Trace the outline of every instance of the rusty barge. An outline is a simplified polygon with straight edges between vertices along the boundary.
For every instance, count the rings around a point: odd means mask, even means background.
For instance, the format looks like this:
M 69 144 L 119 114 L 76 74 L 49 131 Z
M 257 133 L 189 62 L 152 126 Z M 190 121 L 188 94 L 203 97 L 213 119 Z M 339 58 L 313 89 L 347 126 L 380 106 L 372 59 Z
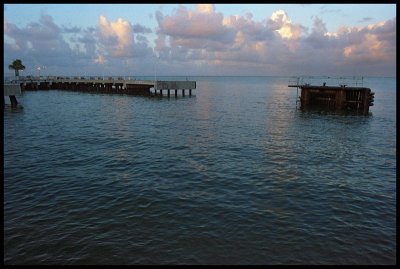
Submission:
M 375 93 L 371 91 L 371 89 L 366 87 L 352 86 L 347 86 L 345 83 L 338 86 L 327 86 L 325 81 L 321 85 L 313 85 L 306 83 L 289 84 L 288 87 L 295 87 L 301 90 L 301 94 L 298 98 L 298 102 L 300 102 L 300 109 L 303 110 L 328 111 L 339 113 L 349 113 L 365 115 L 369 115 L 369 107 L 373 105 Z

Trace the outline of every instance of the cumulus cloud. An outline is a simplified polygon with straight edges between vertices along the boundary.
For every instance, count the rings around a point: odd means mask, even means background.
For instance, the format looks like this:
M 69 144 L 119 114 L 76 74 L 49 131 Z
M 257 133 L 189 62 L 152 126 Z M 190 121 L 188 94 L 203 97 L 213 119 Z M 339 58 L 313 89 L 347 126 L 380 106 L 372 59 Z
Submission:
M 364 26 L 342 26 L 334 31 L 329 31 L 322 17 L 315 16 L 311 18 L 313 23 L 309 29 L 294 21 L 285 10 L 277 10 L 264 16 L 263 20 L 255 20 L 251 13 L 239 15 L 223 15 L 213 4 L 200 4 L 191 9 L 181 5 L 169 15 L 160 11 L 154 12 L 158 28 L 153 29 L 125 18 L 119 18 L 113 21 L 104 16 L 100 16 L 97 22 L 93 22 L 93 27 L 63 26 L 57 25 L 50 15 L 42 15 L 39 20 L 22 27 L 4 20 L 4 41 L 5 69 L 14 58 L 22 58 L 26 66 L 44 65 L 48 66 L 47 70 L 69 70 L 73 73 L 82 68 L 93 71 L 100 70 L 115 70 L 115 73 L 122 72 L 120 66 L 129 71 L 153 73 L 156 58 L 159 72 L 174 70 L 188 74 L 191 70 L 208 74 L 218 74 L 238 72 L 244 75 L 262 74 L 291 75 L 301 73 L 334 75 L 350 74 L 357 69 L 362 75 L 386 73 L 395 75 L 396 51 L 396 18 Z M 370 18 L 366 17 L 361 20 L 368 23 Z
M 197 6 L 197 10 L 202 13 L 206 13 L 210 14 L 214 12 L 215 10 L 215 6 L 212 4 L 198 4 Z
M 260 40 L 265 40 L 265 36 L 261 37 L 263 30 L 261 24 L 253 23 L 249 19 L 251 16 L 244 18 L 237 16 L 225 18 L 223 14 L 215 10 L 215 6 L 210 4 L 204 4 L 202 5 L 197 5 L 195 10 L 191 10 L 181 6 L 177 10 L 174 15 L 165 16 L 159 12 L 156 15 L 158 21 L 159 27 L 156 50 L 159 51 L 161 56 L 165 55 L 172 59 L 177 52 L 181 53 L 177 59 L 183 60 L 187 58 L 193 59 L 199 57 L 198 61 L 208 61 L 212 63 L 220 64 L 225 61 L 232 61 L 236 58 L 239 61 L 245 57 L 236 51 L 253 46 L 254 44 L 248 44 L 248 41 L 252 43 L 258 42 L 256 49 L 261 50 L 262 45 Z
M 377 64 L 393 66 L 395 61 L 395 19 L 363 27 L 341 27 L 336 31 L 328 32 L 325 22 L 319 17 L 313 17 L 313 25 L 310 32 L 303 25 L 293 22 L 284 10 L 277 10 L 263 21 L 255 21 L 251 14 L 225 16 L 217 11 L 213 5 L 198 5 L 194 11 L 181 6 L 173 15 L 165 15 L 160 12 L 156 14 L 159 27 L 156 50 L 163 56 L 184 61 L 189 59 L 228 69 L 234 65 L 248 68 L 253 66 L 255 73 L 263 65 L 274 70 L 280 67 L 283 72 L 304 72 L 307 68 L 311 73 L 313 69 L 319 73 L 325 70 L 328 74 L 346 72 L 346 65 L 354 71 L 354 64 Z M 368 21 L 369 17 L 365 17 L 363 21 Z M 325 8 L 324 12 L 330 11 Z
M 48 67 L 48 70 L 52 69 L 51 67 L 61 63 L 65 66 L 75 66 L 82 62 L 82 55 L 68 44 L 62 35 L 63 29 L 55 24 L 53 18 L 48 15 L 42 15 L 38 22 L 32 22 L 24 27 L 19 27 L 16 25 L 11 23 L 5 22 L 5 36 L 7 40 L 4 44 L 5 66 L 7 62 L 9 62 L 16 58 L 23 59 L 29 72 L 29 68 L 33 69 L 38 65 L 44 65 Z
M 236 33 L 235 37 L 236 41 L 245 39 L 246 40 L 255 41 L 259 41 L 273 38 L 273 31 L 265 26 L 265 22 L 259 22 L 252 20 L 252 13 L 248 13 L 244 16 L 237 15 L 224 18 L 223 23 L 227 28 Z
M 97 26 L 84 28 L 75 26 L 60 26 L 55 23 L 52 16 L 43 14 L 37 22 L 32 22 L 22 28 L 4 20 L 4 63 L 6 71 L 8 65 L 13 59 L 18 58 L 23 59 L 24 64 L 27 66 L 26 73 L 34 73 L 37 65 L 46 66 L 46 72 L 63 72 L 76 73 L 80 68 L 83 73 L 85 69 L 95 72 L 96 66 L 100 67 L 115 68 L 111 65 L 119 66 L 118 61 L 123 61 L 128 57 L 132 59 L 141 59 L 153 56 L 153 50 L 149 46 L 147 38 L 143 35 L 151 33 L 151 29 L 140 24 L 132 24 L 126 20 L 121 18 L 114 21 L 110 21 L 104 16 L 100 16 Z M 135 43 L 134 31 L 140 33 Z
M 283 10 L 278 10 L 273 12 L 270 18 L 267 23 L 268 28 L 280 37 L 275 43 L 286 47 L 291 53 L 295 53 L 298 49 L 301 35 L 308 29 L 300 24 L 296 24 L 292 22 L 287 13 Z
M 253 20 L 251 12 L 243 16 L 237 15 L 224 17 L 223 14 L 216 11 L 214 5 L 198 5 L 195 10 L 190 10 L 184 7 L 180 7 L 173 15 L 165 16 L 160 12 L 156 14 L 159 26 L 159 36 L 156 48 L 163 55 L 167 55 L 171 58 L 171 51 L 177 51 L 175 47 L 179 47 L 181 53 L 186 53 L 186 57 L 199 57 L 198 61 L 206 61 L 211 64 L 220 65 L 227 64 L 232 65 L 236 63 L 254 63 L 259 64 L 263 63 L 268 64 L 278 58 L 273 54 L 277 52 L 284 54 L 289 53 L 295 49 L 296 44 L 295 40 L 299 39 L 302 32 L 305 28 L 292 22 L 284 11 L 277 11 L 272 14 L 271 19 L 259 22 Z M 181 54 L 179 59 L 184 59 Z M 195 51 L 201 49 L 201 53 Z
M 302 31 L 302 27 L 300 25 L 292 23 L 288 16 L 286 12 L 282 10 L 277 10 L 279 11 L 276 11 L 272 14 L 269 22 L 272 29 L 273 28 L 282 38 L 287 39 L 295 39 L 299 38 Z
M 98 29 L 99 40 L 104 47 L 108 54 L 119 57 L 126 56 L 133 56 L 133 46 L 134 42 L 133 29 L 132 25 L 127 21 L 119 17 L 115 22 L 109 22 L 105 16 L 100 16 L 97 31 Z
M 311 33 L 301 41 L 312 47 L 315 49 L 326 49 L 331 48 L 331 45 L 337 45 L 328 38 L 337 36 L 337 33 L 332 33 L 328 32 L 325 23 L 318 17 L 314 17 L 313 28 L 312 26 Z
M 218 39 L 227 32 L 222 22 L 223 20 L 223 14 L 214 12 L 214 8 L 211 8 L 207 5 L 198 5 L 198 9 L 193 11 L 181 5 L 173 16 L 162 16 L 159 20 L 160 31 L 164 34 L 174 37 L 205 39 Z
M 370 63 L 385 61 L 396 58 L 395 49 L 396 45 L 395 40 L 395 20 L 390 20 L 383 23 L 374 24 L 361 28 L 354 28 L 348 31 L 345 31 L 345 36 L 349 37 L 346 45 L 343 49 L 343 55 L 347 61 Z
M 149 28 L 145 26 L 139 24 L 135 24 L 134 26 L 133 24 L 133 29 L 134 33 L 152 33 L 152 30 Z
M 324 71 L 328 74 L 352 74 L 355 72 L 360 75 L 372 74 L 379 75 L 386 73 L 394 75 L 396 54 L 395 34 L 396 30 L 395 25 L 395 19 L 373 25 L 362 27 L 341 27 L 336 32 L 328 33 L 321 19 L 315 19 L 312 33 L 304 39 L 297 53 L 298 56 L 304 56 L 296 61 L 303 62 L 304 65 L 311 65 Z

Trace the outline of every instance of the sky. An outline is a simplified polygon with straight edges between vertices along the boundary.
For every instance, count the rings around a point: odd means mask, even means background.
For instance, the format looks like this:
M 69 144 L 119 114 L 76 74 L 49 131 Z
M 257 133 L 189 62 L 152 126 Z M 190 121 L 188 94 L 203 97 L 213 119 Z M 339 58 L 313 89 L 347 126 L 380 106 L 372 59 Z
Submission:
M 4 75 L 14 74 L 8 67 L 14 59 L 21 59 L 26 68 L 20 75 L 42 75 L 95 76 L 194 76 L 198 75 L 257 76 L 298 76 L 302 75 L 351 76 L 396 76 L 396 4 L 391 4 L 4 4 Z

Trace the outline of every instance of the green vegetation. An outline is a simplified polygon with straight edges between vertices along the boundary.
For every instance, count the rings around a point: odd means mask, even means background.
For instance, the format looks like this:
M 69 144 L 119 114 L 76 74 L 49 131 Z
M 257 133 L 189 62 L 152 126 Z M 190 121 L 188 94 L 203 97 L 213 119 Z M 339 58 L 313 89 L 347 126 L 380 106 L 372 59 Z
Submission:
M 20 59 L 16 59 L 16 61 L 15 59 L 11 65 L 9 65 L 9 69 L 11 69 L 15 70 L 15 76 L 19 76 L 19 70 L 24 70 L 25 68 L 25 66 L 23 65 L 21 60 Z

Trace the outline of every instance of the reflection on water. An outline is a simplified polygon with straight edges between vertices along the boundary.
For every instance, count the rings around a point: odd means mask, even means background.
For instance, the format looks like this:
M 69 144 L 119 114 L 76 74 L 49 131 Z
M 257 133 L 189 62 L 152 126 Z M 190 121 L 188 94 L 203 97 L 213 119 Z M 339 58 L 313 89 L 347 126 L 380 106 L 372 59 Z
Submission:
M 4 109 L 4 259 L 6 264 L 392 264 L 396 263 L 395 173 L 396 169 L 395 108 L 395 79 L 364 79 L 376 93 L 371 117 L 328 115 L 296 110 L 296 90 L 287 86 L 287 78 L 259 77 L 198 77 L 195 97 L 155 98 L 59 91 L 25 92 L 21 98 L 24 109 L 18 112 Z

